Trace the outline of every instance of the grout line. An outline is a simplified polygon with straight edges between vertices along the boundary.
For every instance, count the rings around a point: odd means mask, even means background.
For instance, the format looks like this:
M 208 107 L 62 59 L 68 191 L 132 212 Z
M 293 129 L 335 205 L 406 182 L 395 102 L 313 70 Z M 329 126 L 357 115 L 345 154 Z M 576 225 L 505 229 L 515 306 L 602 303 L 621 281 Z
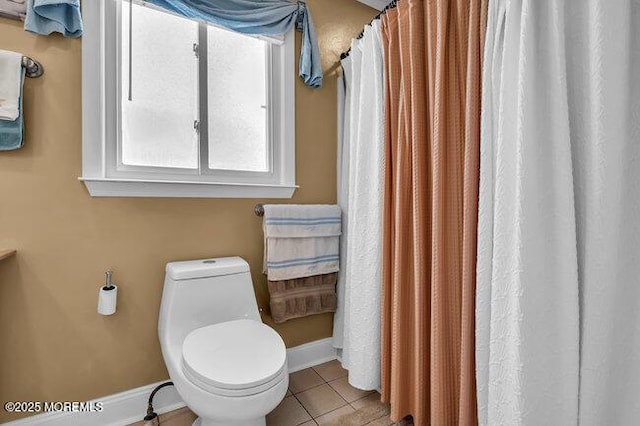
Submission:
M 307 367 L 313 369 L 316 374 L 320 375 L 321 378 L 327 383 L 328 383 L 328 381 L 324 379 L 324 377 L 314 368 L 318 366 L 314 366 L 310 367 Z M 329 363 L 331 363 L 337 360 L 342 368 L 342 364 L 339 360 L 335 359 L 335 360 L 328 361 L 322 364 L 318 364 L 321 365 L 323 365 Z M 337 377 L 331 380 L 336 380 L 343 377 L 348 376 L 348 371 L 344 370 L 346 371 L 344 375 Z
M 343 405 L 327 412 L 317 416 L 318 417 L 313 418 L 314 421 L 318 418 L 320 417 L 331 413 L 345 407 L 346 406 L 351 406 L 347 403 L 346 405 Z M 352 406 L 351 408 L 353 408 Z
M 297 396 L 297 394 L 299 394 L 315 388 L 321 386 L 327 382 L 323 383 L 305 390 L 297 393 L 291 392 L 292 395 L 296 400 L 309 416 L 313 422 L 317 424 L 314 419 L 314 418 Z M 314 367 L 308 367 L 310 368 L 317 374 L 313 368 Z M 320 376 L 323 381 L 324 379 Z
M 365 424 L 365 426 L 370 424 L 377 420 L 378 420 L 390 414 L 384 414 L 380 416 L 374 419 L 373 419 L 369 422 Z M 398 423 L 394 422 L 393 421 L 392 425 L 396 425 Z
M 306 420 L 300 423 L 296 424 L 296 426 L 299 426 L 304 424 L 310 421 L 314 423 L 313 424 L 317 425 L 317 424 L 314 419 L 309 419 L 311 420 Z
M 350 403 L 341 395 L 334 389 L 331 387 L 330 387 L 345 403 L 345 405 L 350 405 Z
M 302 402 L 297 398 L 297 394 L 293 394 L 293 395 L 306 412 L 308 413 L 311 418 L 311 419 L 315 421 L 315 419 L 332 412 L 343 407 L 348 406 L 355 409 L 355 408 L 350 405 L 341 395 L 330 386 L 329 387 L 330 389 L 334 391 L 345 404 L 341 406 L 327 412 L 314 417 L 311 414 L 306 408 Z M 329 383 L 327 383 L 326 382 L 322 384 L 306 390 L 310 390 L 316 388 Z M 302 391 L 305 392 L 307 391 Z
M 314 422 L 315 422 L 314 418 L 301 401 L 297 398 L 296 394 L 291 395 L 294 397 L 299 404 L 305 411 Z M 307 419 L 306 421 L 308 421 Z
M 341 408 L 348 406 L 355 410 L 356 410 L 348 401 L 333 388 L 325 378 L 316 371 L 314 367 L 307 367 L 310 369 L 322 379 L 323 383 L 317 385 L 299 392 L 295 393 L 288 388 L 291 392 L 291 397 L 292 395 L 307 413 L 310 417 L 313 422 L 317 425 L 317 423 L 315 420 L 323 415 L 328 414 Z M 335 392 L 339 397 L 345 404 L 330 411 L 319 415 L 314 418 L 311 414 L 297 396 L 297 395 L 316 388 L 326 384 L 333 392 Z M 348 373 L 344 375 L 333 379 L 331 381 L 337 380 L 348 375 Z M 303 424 L 303 422 L 299 424 Z
M 345 403 L 346 405 L 350 405 L 350 403 L 338 392 L 329 384 L 327 382 L 327 384 L 331 390 L 337 394 Z M 344 407 L 344 406 L 345 405 L 341 406 Z M 340 406 L 339 408 L 341 408 Z
M 360 401 L 371 396 L 374 393 L 370 393 L 362 397 L 350 402 L 349 405 L 351 405 L 353 408 L 357 410 L 357 408 L 353 406 L 353 403 Z
M 354 408 L 338 393 L 334 390 L 335 393 L 342 399 L 345 404 L 340 406 L 341 407 L 336 407 L 336 408 L 325 413 L 319 415 L 315 417 L 311 417 L 315 420 L 315 419 L 332 412 L 345 407 L 346 406 L 351 406 L 349 407 Z
M 342 379 L 346 377 L 348 377 L 348 375 L 344 374 L 346 375 L 338 376 L 340 377 L 335 377 L 329 380 L 326 380 L 324 377 L 320 376 L 325 382 L 325 383 L 329 383 L 337 380 Z
M 296 393 L 292 392 L 292 395 L 295 395 L 300 394 L 305 392 L 316 388 L 328 383 L 325 382 L 325 383 L 318 384 L 304 390 L 297 392 Z

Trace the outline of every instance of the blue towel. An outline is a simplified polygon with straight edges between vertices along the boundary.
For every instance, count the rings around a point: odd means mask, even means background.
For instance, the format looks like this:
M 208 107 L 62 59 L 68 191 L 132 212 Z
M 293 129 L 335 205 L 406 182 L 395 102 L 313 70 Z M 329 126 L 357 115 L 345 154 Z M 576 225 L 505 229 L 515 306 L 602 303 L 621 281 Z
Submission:
M 20 105 L 19 116 L 14 121 L 0 120 L 0 151 L 5 151 L 18 149 L 22 147 L 23 143 L 23 122 L 22 93 L 20 99 Z M 24 74 L 23 72 L 22 80 L 24 81 Z
M 28 0 L 27 5 L 27 12 L 25 20 L 25 30 L 41 35 L 48 35 L 54 32 L 60 33 L 67 37 L 80 37 L 83 32 L 83 28 L 79 0 Z M 99 0 L 90 0 L 93 1 L 101 1 Z

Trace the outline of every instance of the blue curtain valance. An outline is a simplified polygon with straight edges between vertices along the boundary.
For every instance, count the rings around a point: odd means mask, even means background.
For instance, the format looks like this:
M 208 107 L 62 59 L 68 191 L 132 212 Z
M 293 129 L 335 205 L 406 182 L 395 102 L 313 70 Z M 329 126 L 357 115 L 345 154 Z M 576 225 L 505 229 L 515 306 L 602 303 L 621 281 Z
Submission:
M 292 2 L 288 0 L 147 0 L 147 2 L 172 12 L 192 19 L 201 20 L 245 34 L 274 36 L 284 34 L 295 25 L 297 30 L 302 32 L 302 44 L 299 69 L 299 75 L 306 85 L 315 88 L 321 87 L 323 79 L 320 56 L 314 26 L 309 12 L 304 1 Z

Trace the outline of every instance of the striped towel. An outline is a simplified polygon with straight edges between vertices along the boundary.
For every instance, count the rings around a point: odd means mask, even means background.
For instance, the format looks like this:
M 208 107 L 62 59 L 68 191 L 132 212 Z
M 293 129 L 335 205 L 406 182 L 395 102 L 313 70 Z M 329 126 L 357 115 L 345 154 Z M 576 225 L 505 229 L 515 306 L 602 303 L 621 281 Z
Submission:
M 264 271 L 267 275 L 268 280 L 275 281 L 299 278 L 331 273 L 339 271 L 339 237 L 341 233 L 341 208 L 336 205 L 265 205 L 263 226 L 265 241 L 264 264 Z

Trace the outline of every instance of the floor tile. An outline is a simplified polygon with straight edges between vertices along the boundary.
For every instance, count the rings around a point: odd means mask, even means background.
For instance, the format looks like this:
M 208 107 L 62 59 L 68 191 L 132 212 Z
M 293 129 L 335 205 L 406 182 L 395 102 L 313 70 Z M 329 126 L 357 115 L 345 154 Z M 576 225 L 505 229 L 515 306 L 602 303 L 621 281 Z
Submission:
M 283 399 L 283 400 L 272 412 L 267 415 L 267 426 L 296 426 L 308 421 L 311 417 L 294 396 L 290 396 Z
M 380 400 L 380 394 L 376 392 L 373 393 L 365 397 L 352 402 L 351 403 L 352 406 L 357 410 L 371 404 L 376 404 L 383 405 Z
M 312 367 L 324 380 L 328 382 L 345 376 L 349 373 L 341 365 L 340 361 L 334 360 Z
M 292 393 L 290 389 L 287 389 L 287 391 L 285 395 L 285 397 L 293 395 L 292 394 Z
M 160 424 L 164 426 L 191 426 L 197 417 L 187 406 L 182 408 L 178 409 L 159 415 Z M 146 422 L 143 420 L 139 421 L 128 426 L 143 426 Z
M 347 376 L 345 376 L 338 379 L 329 382 L 329 385 L 344 399 L 349 403 L 362 398 L 370 394 L 375 391 L 365 391 L 358 389 L 354 387 L 349 384 Z
M 330 412 L 315 418 L 314 420 L 321 426 L 338 425 L 338 419 L 344 415 L 349 414 L 355 411 L 351 406 L 347 405 Z
M 396 424 L 390 419 L 389 415 L 384 415 L 386 416 L 381 417 L 370 422 L 365 425 L 367 426 L 390 426 Z
M 388 405 L 380 403 L 379 394 L 374 392 L 361 399 L 354 401 L 349 405 L 335 392 L 333 388 L 325 384 L 309 390 L 295 396 L 287 396 L 276 409 L 267 416 L 267 426 L 316 426 L 320 425 L 327 426 L 413 426 L 413 422 L 410 416 L 397 423 L 390 420 Z M 162 426 L 190 426 L 197 416 L 186 407 L 185 407 L 160 415 L 160 421 Z M 308 399 L 312 402 L 310 406 L 314 413 L 324 411 L 324 414 L 315 414 L 316 419 L 311 419 L 310 415 L 297 398 L 301 396 L 306 403 Z M 143 426 L 143 420 L 129 426 Z M 325 411 L 329 406 L 345 404 Z
M 308 368 L 303 370 L 290 374 L 289 379 L 289 388 L 293 394 L 296 394 L 309 389 L 315 387 L 324 383 L 324 381 L 312 368 Z
M 324 384 L 316 387 L 295 395 L 295 396 L 309 413 L 314 418 L 334 410 L 348 404 L 345 400 L 327 384 Z
M 160 424 L 164 426 L 191 426 L 197 417 L 198 416 L 186 407 L 172 411 L 166 414 L 160 415 Z

